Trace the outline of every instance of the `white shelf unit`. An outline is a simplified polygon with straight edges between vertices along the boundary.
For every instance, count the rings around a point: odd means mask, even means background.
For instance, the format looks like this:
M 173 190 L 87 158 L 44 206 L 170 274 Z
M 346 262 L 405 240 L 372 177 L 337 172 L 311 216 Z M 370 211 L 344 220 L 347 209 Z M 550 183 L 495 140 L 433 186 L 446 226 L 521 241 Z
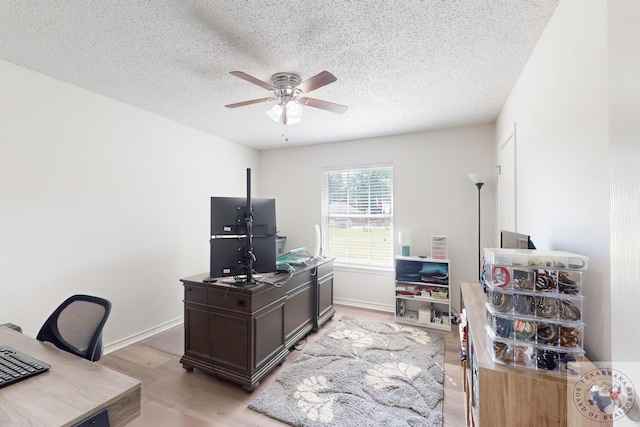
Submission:
M 415 256 L 395 256 L 395 321 L 412 325 L 450 331 L 451 327 L 451 312 L 449 278 L 450 263 L 448 259 L 438 259 Z

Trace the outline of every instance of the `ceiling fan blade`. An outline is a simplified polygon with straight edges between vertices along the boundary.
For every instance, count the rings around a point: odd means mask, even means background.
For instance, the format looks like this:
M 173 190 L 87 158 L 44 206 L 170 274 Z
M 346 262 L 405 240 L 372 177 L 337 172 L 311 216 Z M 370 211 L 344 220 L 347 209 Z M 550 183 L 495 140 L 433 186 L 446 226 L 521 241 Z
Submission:
M 262 98 L 236 103 L 225 105 L 225 107 L 230 108 L 235 108 L 254 104 L 271 101 L 271 100 L 275 100 L 277 98 L 269 97 L 265 97 L 267 98 Z
M 304 105 L 329 111 L 334 113 L 343 114 L 347 111 L 348 107 L 344 105 L 334 103 L 313 98 L 303 97 L 298 100 Z
M 327 71 L 323 71 L 318 74 L 308 79 L 296 86 L 296 89 L 298 89 L 303 93 L 307 93 L 326 85 L 336 81 L 337 79 L 334 75 Z
M 255 84 L 268 90 L 278 90 L 274 86 L 266 82 L 260 80 L 241 71 L 231 71 L 230 74 L 240 78 L 249 82 Z

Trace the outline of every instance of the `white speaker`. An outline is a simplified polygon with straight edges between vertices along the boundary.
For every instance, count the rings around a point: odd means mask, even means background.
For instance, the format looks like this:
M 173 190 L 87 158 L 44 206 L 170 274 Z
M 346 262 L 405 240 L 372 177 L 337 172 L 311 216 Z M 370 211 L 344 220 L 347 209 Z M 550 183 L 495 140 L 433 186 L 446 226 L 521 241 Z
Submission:
M 317 223 L 315 226 L 315 237 L 313 253 L 312 252 L 313 258 L 319 258 L 321 254 L 321 250 L 322 238 L 320 226 Z

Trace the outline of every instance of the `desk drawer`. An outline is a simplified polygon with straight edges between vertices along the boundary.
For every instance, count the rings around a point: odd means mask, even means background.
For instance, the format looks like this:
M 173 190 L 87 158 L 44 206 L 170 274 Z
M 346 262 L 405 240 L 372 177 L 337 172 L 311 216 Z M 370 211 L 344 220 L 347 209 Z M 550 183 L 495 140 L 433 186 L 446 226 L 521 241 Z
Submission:
M 285 287 L 287 295 L 293 292 L 293 293 L 298 292 L 300 288 L 304 286 L 308 286 L 312 280 L 312 276 L 309 270 L 305 270 L 301 272 L 298 272 L 292 276 L 286 284 Z
M 241 288 L 213 287 L 208 289 L 197 285 L 184 284 L 184 300 L 185 304 L 195 304 L 214 309 L 219 309 L 250 314 L 260 310 L 285 296 L 284 288 L 274 288 L 268 287 L 245 289 Z
M 185 302 L 190 302 L 203 304 L 207 305 L 207 290 L 205 289 L 190 285 L 185 285 L 184 290 L 184 298 Z
M 237 295 L 238 291 L 234 290 L 226 293 L 223 291 L 210 289 L 206 289 L 195 286 L 185 285 L 184 302 L 190 304 L 196 304 L 213 309 L 222 309 L 251 314 L 252 310 L 261 308 L 265 303 L 258 297 L 252 299 L 250 295 Z
M 334 269 L 333 266 L 333 261 L 331 261 L 320 265 L 317 269 L 317 274 L 318 280 L 320 280 L 325 277 L 329 275 L 333 274 Z

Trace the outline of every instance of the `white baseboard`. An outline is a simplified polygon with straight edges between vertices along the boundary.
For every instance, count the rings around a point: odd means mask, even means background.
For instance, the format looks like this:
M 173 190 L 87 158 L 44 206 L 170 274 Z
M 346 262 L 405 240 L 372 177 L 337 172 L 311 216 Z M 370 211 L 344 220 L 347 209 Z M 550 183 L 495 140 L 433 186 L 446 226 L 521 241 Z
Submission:
M 183 324 L 185 318 L 181 317 L 172 321 L 162 324 L 126 338 L 104 345 L 103 354 L 108 354 L 135 343 L 139 342 L 159 333 L 164 332 L 172 328 Z M 380 304 L 357 300 L 334 298 L 334 303 L 349 306 L 386 312 L 394 313 L 395 309 L 393 305 Z
M 392 305 L 373 303 L 365 301 L 339 298 L 334 298 L 334 303 L 349 306 L 368 309 L 387 312 L 395 313 L 395 306 Z
M 106 345 L 104 347 L 103 354 L 107 354 L 114 351 L 118 350 L 127 346 L 141 341 L 159 333 L 164 332 L 172 328 L 183 324 L 185 318 L 181 317 L 174 320 L 157 326 L 142 332 Z

